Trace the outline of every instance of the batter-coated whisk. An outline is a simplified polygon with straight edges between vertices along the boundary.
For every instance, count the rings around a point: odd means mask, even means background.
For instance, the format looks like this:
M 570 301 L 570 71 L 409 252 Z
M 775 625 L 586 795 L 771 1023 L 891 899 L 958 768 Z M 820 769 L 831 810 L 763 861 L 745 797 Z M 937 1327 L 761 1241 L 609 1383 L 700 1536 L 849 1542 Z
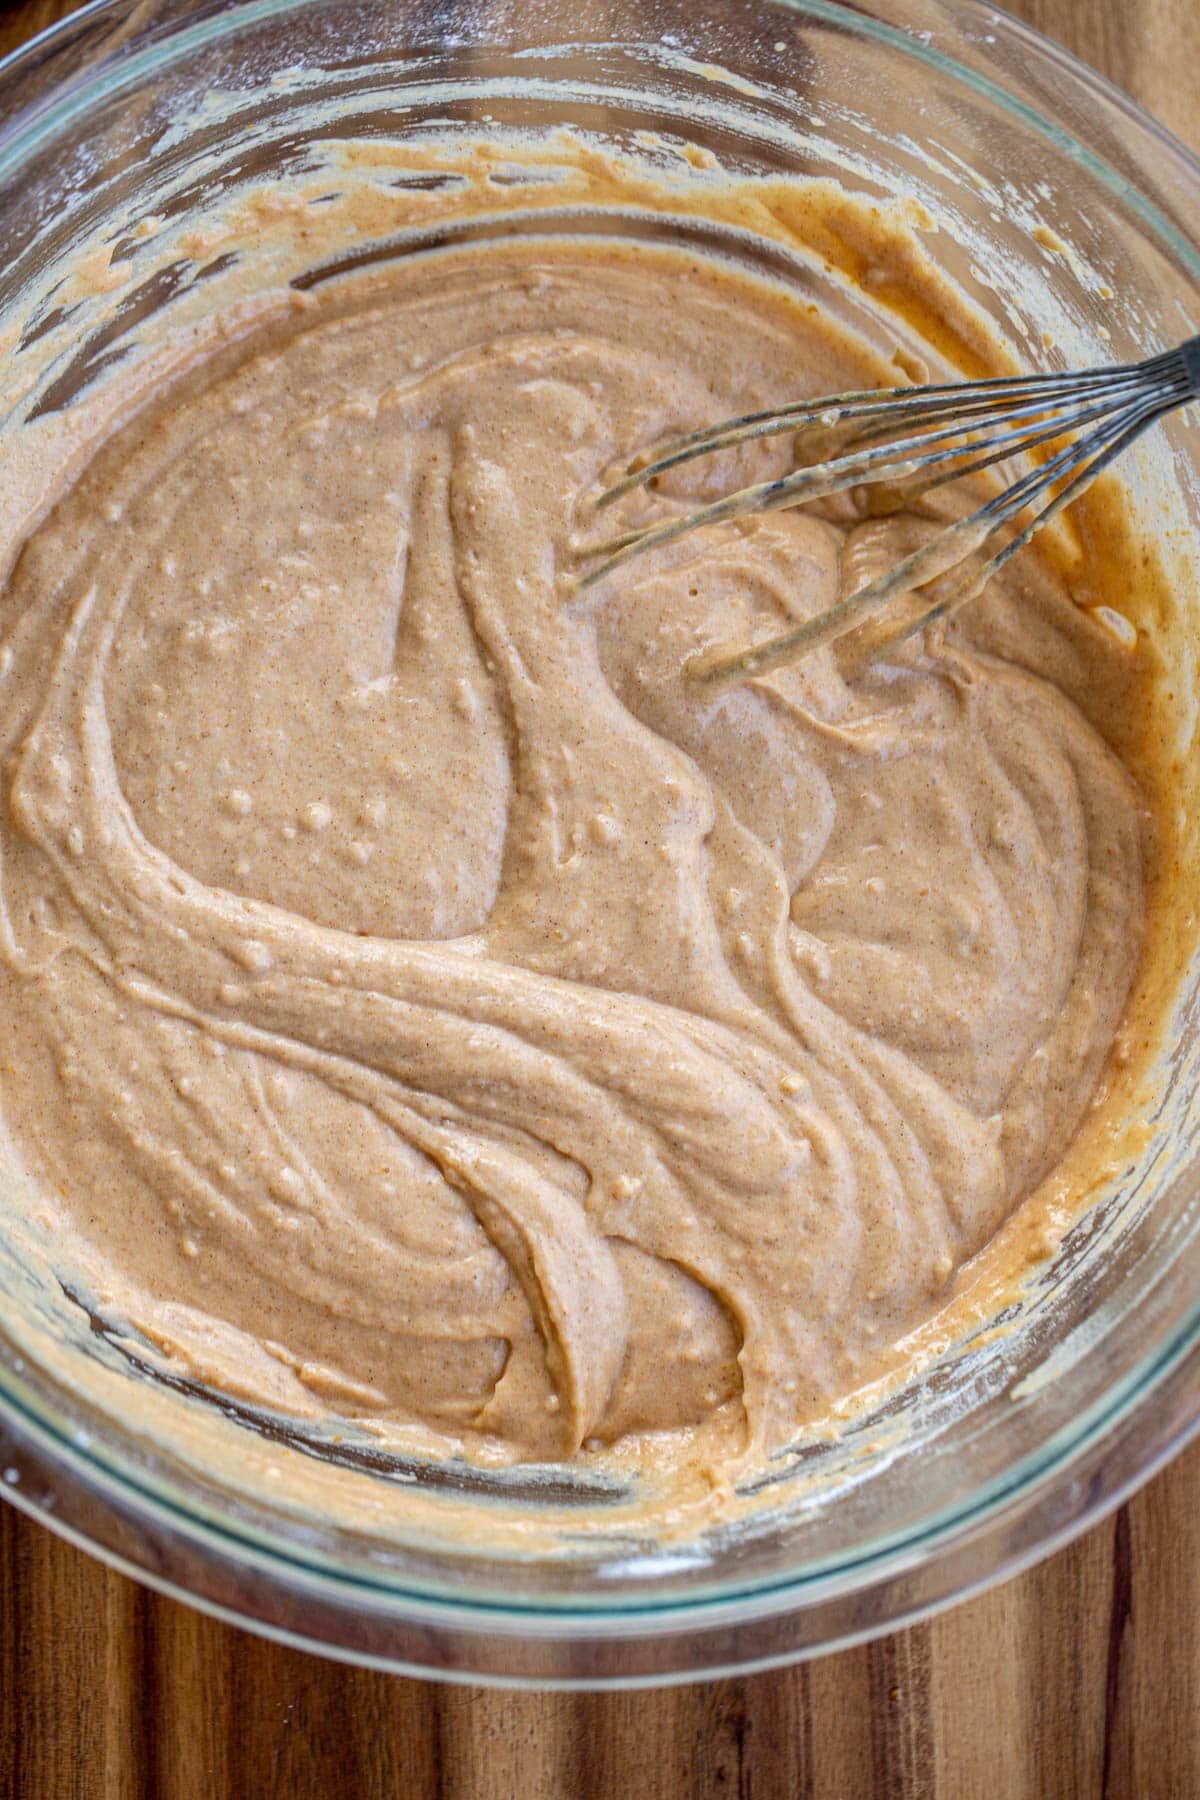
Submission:
M 579 587 L 586 587 L 634 557 L 704 526 L 829 496 L 852 487 L 894 482 L 900 505 L 944 483 L 1042 448 L 1043 460 L 971 514 L 941 529 L 895 567 L 825 611 L 759 643 L 695 659 L 688 672 L 705 684 L 720 684 L 767 672 L 837 640 L 903 596 L 944 575 L 937 597 L 879 632 L 869 645 L 872 656 L 946 617 L 975 596 L 990 577 L 1158 418 L 1200 396 L 1200 340 L 1197 335 L 1177 348 L 1134 364 L 1075 372 L 840 394 L 732 419 L 686 435 L 634 459 L 621 477 L 598 498 L 598 510 L 691 459 L 749 441 L 792 432 L 799 466 L 784 476 L 744 488 L 694 510 L 585 547 Z M 1032 518 L 984 562 L 979 555 L 1004 527 L 1032 508 Z

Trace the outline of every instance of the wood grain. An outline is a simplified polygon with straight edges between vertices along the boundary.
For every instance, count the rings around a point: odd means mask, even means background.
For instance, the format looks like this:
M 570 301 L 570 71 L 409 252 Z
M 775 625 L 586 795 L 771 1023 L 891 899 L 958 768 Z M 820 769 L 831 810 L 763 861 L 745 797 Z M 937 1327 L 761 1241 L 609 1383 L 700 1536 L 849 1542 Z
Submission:
M 865 1647 L 782 1672 L 650 1694 L 570 1697 L 447 1689 L 340 1667 L 259 1641 L 135 1588 L 0 1505 L 0 1798 L 8 1800 L 220 1800 L 225 1796 L 421 1800 L 786 1800 L 893 1795 L 909 1800 L 1126 1800 L 1200 1796 L 1200 1445 L 1195 1446 L 1111 1519 L 1037 1569 L 934 1621 Z M 1015 10 L 1107 73 L 1187 140 L 1200 140 L 1200 11 L 1195 0 L 1021 0 Z M 71 9 L 70 0 L 37 0 L 0 9 L 0 53 Z

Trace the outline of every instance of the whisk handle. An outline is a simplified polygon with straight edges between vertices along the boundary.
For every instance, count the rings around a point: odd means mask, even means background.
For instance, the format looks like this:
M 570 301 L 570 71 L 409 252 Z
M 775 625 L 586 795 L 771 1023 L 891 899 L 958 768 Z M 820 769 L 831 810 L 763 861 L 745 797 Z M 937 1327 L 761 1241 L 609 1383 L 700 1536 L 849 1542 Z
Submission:
M 1180 346 L 1180 350 L 1186 375 L 1194 398 L 1200 398 L 1200 334 L 1187 340 Z

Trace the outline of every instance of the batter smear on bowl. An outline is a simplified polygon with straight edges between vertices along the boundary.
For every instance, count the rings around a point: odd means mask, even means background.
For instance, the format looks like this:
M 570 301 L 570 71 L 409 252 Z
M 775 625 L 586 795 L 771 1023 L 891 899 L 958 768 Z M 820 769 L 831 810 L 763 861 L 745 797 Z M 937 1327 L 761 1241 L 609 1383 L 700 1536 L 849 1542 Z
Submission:
M 928 519 L 860 517 L 850 503 L 708 529 L 577 594 L 570 579 L 592 496 L 619 458 L 710 419 L 861 383 L 865 370 L 828 319 L 713 260 L 598 241 L 442 253 L 353 278 L 199 363 L 116 430 L 24 544 L 4 598 L 1 996 L 10 1033 L 2 1109 L 44 1214 L 98 1301 L 203 1383 L 293 1415 L 365 1419 L 394 1440 L 501 1461 L 559 1460 L 615 1445 L 629 1462 L 753 1465 L 870 1378 L 894 1343 L 943 1303 L 959 1271 L 1064 1154 L 1095 1092 L 1136 972 L 1143 929 L 1146 801 L 1092 721 L 1130 708 L 1142 667 L 1130 648 L 1074 603 L 1045 560 L 1022 557 L 952 629 L 863 669 L 831 652 L 734 691 L 706 692 L 685 675 L 695 652 L 820 611 L 919 541 Z M 624 505 L 628 521 L 784 468 L 779 440 L 691 470 Z

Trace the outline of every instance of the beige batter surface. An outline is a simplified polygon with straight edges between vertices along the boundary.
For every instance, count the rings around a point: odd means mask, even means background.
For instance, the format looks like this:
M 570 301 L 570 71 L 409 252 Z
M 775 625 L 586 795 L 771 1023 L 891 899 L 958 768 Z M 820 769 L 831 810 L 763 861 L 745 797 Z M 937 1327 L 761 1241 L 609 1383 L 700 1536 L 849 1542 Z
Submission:
M 195 1379 L 292 1414 L 364 1418 L 432 1449 L 506 1460 L 566 1458 L 617 1443 L 629 1459 L 756 1459 L 873 1375 L 889 1346 L 944 1303 L 959 1270 L 1060 1158 L 1089 1106 L 1136 971 L 1143 924 L 1145 799 L 1091 723 L 1130 705 L 1137 660 L 1028 556 L 949 635 L 862 670 L 823 654 L 747 687 L 713 695 L 683 672 L 696 650 L 821 610 L 931 528 L 924 520 L 793 513 L 706 531 L 575 595 L 576 546 L 597 534 L 588 499 L 620 456 L 724 414 L 861 382 L 864 373 L 827 320 L 701 258 L 603 245 L 444 254 L 348 284 L 200 366 L 115 434 L 24 547 L 3 601 L 0 1001 L 9 1026 L 0 1102 L 48 1223 L 104 1312 L 132 1323 Z M 781 441 L 630 500 L 610 529 L 784 466 Z

